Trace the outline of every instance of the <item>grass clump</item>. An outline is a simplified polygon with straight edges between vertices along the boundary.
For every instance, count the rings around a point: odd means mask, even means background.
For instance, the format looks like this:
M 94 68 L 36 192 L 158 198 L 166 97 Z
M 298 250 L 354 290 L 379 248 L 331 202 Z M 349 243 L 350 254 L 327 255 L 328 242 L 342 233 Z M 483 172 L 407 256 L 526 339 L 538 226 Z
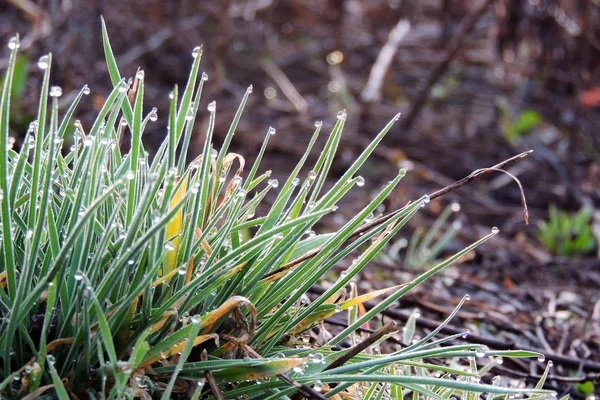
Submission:
M 370 345 L 362 351 L 345 351 L 343 345 L 356 346 L 356 330 L 413 288 L 495 234 L 491 233 L 408 283 L 377 292 L 343 298 L 342 291 L 358 273 L 429 199 L 425 195 L 385 219 L 365 226 L 364 222 L 401 180 L 405 172 L 400 170 L 383 190 L 339 231 L 321 235 L 305 235 L 324 215 L 334 212 L 339 199 L 362 180 L 356 172 L 396 121 L 391 121 L 329 190 L 323 189 L 347 115 L 342 111 L 312 171 L 305 177 L 299 174 L 322 127 L 318 123 L 309 147 L 288 179 L 280 184 L 259 171 L 259 162 L 272 132 L 270 128 L 256 163 L 246 173 L 244 158 L 227 150 L 252 87 L 245 94 L 221 148 L 214 149 L 211 141 L 216 114 L 214 101 L 205 111 L 197 109 L 206 75 L 198 73 L 202 49 L 194 49 L 191 72 L 183 92 L 173 88 L 168 119 L 168 134 L 152 160 L 145 151 L 142 138 L 146 123 L 157 118 L 155 110 L 144 116 L 144 72 L 138 72 L 133 83 L 121 78 L 103 25 L 104 48 L 113 89 L 89 129 L 72 119 L 77 105 L 90 90 L 84 86 L 65 113 L 58 112 L 59 87 L 49 87 L 51 55 L 43 56 L 38 64 L 44 74 L 39 100 L 39 111 L 18 151 L 11 146 L 9 118 L 10 95 L 19 37 L 11 38 L 9 62 L 0 102 L 0 216 L 1 222 L 0 355 L 1 395 L 16 398 L 47 396 L 55 398 L 219 398 L 280 399 L 299 393 L 306 397 L 400 398 L 407 396 L 440 399 L 455 395 L 470 399 L 526 394 L 539 399 L 551 393 L 540 388 L 516 389 L 502 387 L 498 378 L 485 385 L 479 379 L 499 357 L 540 357 L 529 351 L 492 351 L 471 343 L 449 345 L 457 336 L 437 338 L 442 326 L 420 339 L 414 337 L 414 318 L 402 335 L 406 345 L 384 356 L 371 349 L 389 337 L 389 333 L 366 341 Z M 345 309 L 353 316 L 345 329 L 317 344 L 307 333 L 326 318 Z M 306 301 L 306 291 L 342 259 L 359 254 L 352 264 L 327 291 L 313 301 Z M 202 154 L 193 160 L 185 159 L 196 115 L 206 112 L 210 121 Z M 266 215 L 255 216 L 255 210 L 269 190 L 277 190 L 276 200 Z M 387 294 L 377 307 L 363 313 L 354 312 L 363 301 Z M 119 144 L 125 130 L 131 132 L 130 150 L 122 154 Z M 66 140 L 74 142 L 70 149 L 62 143 Z
M 593 210 L 591 206 L 582 206 L 579 211 L 572 215 L 565 211 L 559 209 L 556 205 L 552 204 L 549 208 L 549 217 L 548 221 L 539 221 L 538 226 L 537 237 L 551 253 L 560 256 L 569 256 L 584 255 L 588 254 L 594 250 L 596 246 L 596 242 L 592 228 L 592 216 Z

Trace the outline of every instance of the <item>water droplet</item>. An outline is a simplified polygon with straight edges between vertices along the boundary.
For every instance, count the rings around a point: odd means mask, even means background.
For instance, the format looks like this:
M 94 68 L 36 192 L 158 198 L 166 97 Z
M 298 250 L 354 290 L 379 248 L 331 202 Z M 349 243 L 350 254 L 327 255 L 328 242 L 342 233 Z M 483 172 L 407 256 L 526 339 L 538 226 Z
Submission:
M 56 361 L 55 357 L 52 355 L 50 354 L 46 356 L 46 358 L 49 364 L 54 365 Z
M 323 123 L 322 121 L 316 121 L 314 124 L 315 127 L 317 128 L 321 128 Z
M 550 359 L 547 363 L 548 367 L 553 367 L 553 361 L 551 360 Z
M 141 80 L 143 80 L 145 75 L 145 74 L 144 70 L 139 70 L 136 74 L 136 79 Z
M 316 381 L 313 386 L 313 389 L 317 392 L 321 392 L 323 390 L 324 386 L 322 382 L 320 381 Z
M 472 297 L 468 294 L 467 293 L 464 297 L 466 301 L 469 301 L 471 298 Z
M 253 85 L 249 85 L 247 89 L 248 94 L 249 93 L 252 93 L 253 91 Z
M 89 147 L 93 145 L 94 141 L 94 137 L 92 136 L 86 136 L 83 141 L 84 146 Z
M 201 56 L 202 50 L 203 49 L 199 46 L 198 46 L 193 49 L 192 53 L 191 53 L 193 58 L 198 58 L 196 57 Z
M 240 198 L 242 198 L 246 197 L 247 193 L 245 190 L 241 189 L 239 190 L 238 190 L 236 195 Z
M 293 371 L 299 374 L 303 374 L 304 370 L 304 365 L 298 365 L 293 367 Z
M 40 57 L 37 64 L 38 68 L 44 70 L 48 68 L 50 60 L 48 55 L 44 55 Z
M 216 109 L 216 101 L 212 101 L 212 102 L 208 104 L 207 109 L 210 112 L 214 112 Z
M 423 203 L 426 204 L 430 203 L 430 197 L 429 195 L 425 195 L 424 197 L 423 195 Z
M 400 119 L 401 115 L 401 113 L 397 113 L 394 117 L 393 119 L 394 121 L 398 121 Z
M 164 246 L 164 248 L 168 251 L 174 251 L 175 249 L 175 245 L 171 242 L 166 242 Z
M 51 97 L 60 97 L 62 94 L 62 88 L 59 86 L 53 86 L 50 88 L 49 95 Z
M 323 354 L 319 353 L 313 353 L 309 355 L 309 358 L 310 362 L 315 363 L 323 363 L 325 362 L 325 358 Z
M 475 356 L 479 358 L 485 357 L 486 355 L 485 349 L 483 347 L 479 347 L 481 348 L 476 349 Z
M 89 95 L 91 91 L 88 85 L 87 84 L 83 87 L 82 91 L 84 95 Z
M 337 119 L 341 120 L 342 119 L 346 118 L 346 110 L 343 110 L 337 113 Z
M 269 187 L 270 186 L 274 188 L 277 188 L 279 185 L 279 183 L 277 179 L 272 179 L 268 180 Z
M 10 50 L 14 50 L 19 48 L 20 46 L 19 38 L 16 36 L 14 36 L 10 38 L 8 42 L 8 47 Z
M 316 179 L 317 175 L 318 174 L 314 171 L 310 171 L 308 174 L 308 179 L 311 180 L 312 180 Z
M 125 93 L 127 91 L 128 87 L 129 86 L 125 83 L 121 83 L 118 89 L 119 94 L 120 93 Z
M 151 111 L 149 115 L 150 122 L 151 121 L 155 122 L 158 118 L 157 112 L 157 108 L 155 106 Z
M 496 359 L 496 363 L 499 365 L 503 364 L 503 358 L 501 357 L 497 357 Z
M 464 339 L 466 339 L 470 334 L 471 333 L 470 330 L 465 331 L 461 336 Z
M 135 177 L 135 175 L 133 171 L 130 170 L 126 172 L 125 177 L 128 180 L 133 180 Z
M 74 275 L 74 279 L 77 281 L 81 281 L 83 278 L 83 273 L 80 271 L 76 271 Z
M 207 81 L 208 80 L 208 76 L 206 72 L 203 72 L 201 76 L 201 80 L 203 81 Z
M 193 324 L 197 324 L 201 322 L 201 316 L 199 314 L 195 314 L 190 318 L 190 322 Z
M 540 355 L 537 359 L 539 362 L 543 362 L 545 361 L 545 357 L 544 355 Z
M 365 180 L 362 176 L 358 176 L 356 179 L 356 185 L 360 187 L 365 185 Z
M 498 232 L 500 231 L 498 227 L 493 227 L 491 231 L 494 234 L 500 233 Z
M 294 186 L 298 186 L 300 182 L 299 178 L 294 178 L 291 183 Z

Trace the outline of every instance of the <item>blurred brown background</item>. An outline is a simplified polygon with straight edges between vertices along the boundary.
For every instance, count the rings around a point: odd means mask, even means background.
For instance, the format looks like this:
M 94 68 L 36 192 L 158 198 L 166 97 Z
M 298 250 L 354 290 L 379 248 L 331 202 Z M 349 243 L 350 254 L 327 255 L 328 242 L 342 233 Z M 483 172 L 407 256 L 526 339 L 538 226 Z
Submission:
M 525 227 L 519 187 L 501 172 L 434 201 L 413 221 L 408 233 L 431 224 L 452 200 L 463 205 L 456 218 L 464 225 L 447 247 L 449 252 L 471 242 L 498 225 L 503 233 L 468 263 L 467 274 L 452 279 L 461 281 L 456 293 L 439 290 L 438 296 L 451 296 L 468 290 L 486 293 L 494 313 L 510 315 L 504 325 L 524 323 L 520 330 L 533 329 L 535 316 L 566 293 L 578 293 L 564 304 L 579 304 L 572 325 L 568 325 L 566 338 L 580 340 L 588 350 L 598 348 L 600 267 L 595 249 L 569 258 L 544 248 L 536 236 L 537 222 L 547 218 L 550 203 L 568 212 L 591 207 L 594 235 L 600 235 L 600 2 L 596 0 L 415 0 L 228 0 L 224 1 L 4 0 L 0 3 L 0 35 L 4 43 L 15 32 L 21 33 L 24 73 L 29 79 L 16 103 L 13 128 L 24 131 L 35 112 L 41 74 L 35 66 L 37 58 L 48 51 L 54 54 L 52 84 L 63 86 L 63 101 L 87 83 L 93 92 L 77 116 L 87 124 L 111 85 L 103 58 L 100 17 L 104 16 L 122 76 L 133 76 L 140 66 L 148 82 L 145 106 L 159 108 L 159 120 L 150 126 L 144 142 L 152 150 L 165 134 L 168 94 L 174 84 L 185 85 L 195 45 L 205 46 L 201 68 L 209 74 L 200 110 L 213 100 L 217 100 L 216 142 L 222 139 L 247 85 L 255 87 L 232 146 L 251 161 L 270 125 L 277 128 L 263 166 L 281 179 L 294 167 L 310 137 L 316 120 L 323 120 L 325 133 L 334 125 L 336 112 L 346 108 L 349 116 L 334 174 L 339 174 L 369 141 L 398 111 L 404 114 L 361 173 L 367 181 L 363 190 L 354 190 L 342 210 L 349 216 L 383 183 L 388 181 L 400 165 L 413 169 L 386 205 L 389 210 L 450 183 L 479 168 L 488 167 L 530 148 L 536 152 L 509 170 L 524 186 L 532 224 Z M 553 325 L 544 341 L 529 337 L 529 345 L 555 350 L 566 334 Z M 373 281 L 397 280 L 400 266 L 381 265 Z M 206 129 L 206 111 L 199 118 L 192 152 L 198 152 Z M 558 350 L 580 357 L 583 350 L 564 344 Z M 498 291 L 511 293 L 511 301 L 490 294 Z M 7 52 L 0 54 L 0 68 L 5 68 Z M 417 292 L 412 301 L 427 309 Z

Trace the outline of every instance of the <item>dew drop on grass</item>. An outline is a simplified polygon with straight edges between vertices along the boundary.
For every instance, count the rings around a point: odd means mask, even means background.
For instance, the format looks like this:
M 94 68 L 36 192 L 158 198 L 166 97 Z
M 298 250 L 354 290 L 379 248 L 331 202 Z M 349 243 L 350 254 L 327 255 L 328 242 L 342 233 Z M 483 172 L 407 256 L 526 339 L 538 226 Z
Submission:
M 140 70 L 136 73 L 136 77 L 139 81 L 140 80 L 144 79 L 145 74 L 144 70 Z
M 503 358 L 501 357 L 497 357 L 496 359 L 496 363 L 499 365 L 503 364 Z
M 468 294 L 467 293 L 464 297 L 466 301 L 469 301 L 471 298 L 472 297 Z
M 7 45 L 10 50 L 14 50 L 19 48 L 20 47 L 20 43 L 18 37 L 16 36 L 14 36 L 10 38 Z
M 84 146 L 88 147 L 92 146 L 94 141 L 94 137 L 92 136 L 86 136 L 83 141 Z
M 500 233 L 498 232 L 500 231 L 498 227 L 493 227 L 491 231 L 494 234 Z
M 135 177 L 135 175 L 133 171 L 130 170 L 126 172 L 125 177 L 128 180 L 133 180 Z
M 394 121 L 398 121 L 400 119 L 401 115 L 401 113 L 397 113 L 394 117 L 393 119 Z
M 202 47 L 198 46 L 193 49 L 192 53 L 191 53 L 193 58 L 197 58 L 201 53 L 201 48 Z
M 201 76 L 201 80 L 203 81 L 207 81 L 208 80 L 208 76 L 206 72 L 203 72 Z
M 73 276 L 76 281 L 81 281 L 83 278 L 83 273 L 80 271 L 76 271 L 78 272 L 75 272 L 74 276 Z
M 61 96 L 62 94 L 62 88 L 59 86 L 53 86 L 50 88 L 49 95 L 50 97 L 54 97 L 56 98 Z
M 461 337 L 464 339 L 466 339 L 470 334 L 471 333 L 470 330 L 468 330 L 464 332 Z
M 316 179 L 317 175 L 318 174 L 314 171 L 310 171 L 308 174 L 308 179 L 311 180 L 312 180 Z
M 171 251 L 175 250 L 175 247 L 173 243 L 172 242 L 168 242 L 166 243 L 165 243 L 164 247 L 167 251 Z
M 40 57 L 37 64 L 38 68 L 42 69 L 43 70 L 47 69 L 49 65 L 49 57 L 48 55 L 44 55 Z
M 127 91 L 128 85 L 124 83 L 122 83 L 119 87 L 118 89 L 119 93 L 125 93 Z
M 300 182 L 299 178 L 294 178 L 291 183 L 294 186 L 298 186 Z
M 247 193 L 245 190 L 241 189 L 237 191 L 237 195 L 239 198 L 243 198 L 246 197 Z
M 481 358 L 486 356 L 485 349 L 483 348 L 478 348 L 475 353 L 476 357 Z
M 253 85 L 249 85 L 247 89 L 248 94 L 249 93 L 252 93 L 253 91 Z
M 212 102 L 208 104 L 207 109 L 210 112 L 214 112 L 216 109 L 216 101 L 212 101 Z
M 149 117 L 150 121 L 155 122 L 158 118 L 157 112 L 157 108 L 155 106 L 151 111 L 149 115 Z
M 303 374 L 304 372 L 304 367 L 303 365 L 293 366 L 293 371 L 299 374 Z
M 314 124 L 315 127 L 317 128 L 321 128 L 323 123 L 322 121 L 316 121 Z
M 325 358 L 323 354 L 319 353 L 313 353 L 309 355 L 309 358 L 310 362 L 318 364 L 320 363 L 324 363 L 325 362 Z
M 364 186 L 365 182 L 365 179 L 361 176 L 359 176 L 356 178 L 356 182 L 357 186 L 361 187 Z
M 268 135 L 272 136 L 275 135 L 276 131 L 276 129 L 272 127 L 269 127 L 268 132 L 267 131 Z
M 269 187 L 270 186 L 274 188 L 277 188 L 279 185 L 279 183 L 277 179 L 272 179 L 268 180 Z
M 540 355 L 537 359 L 539 362 L 543 362 L 545 361 L 545 357 L 544 355 Z

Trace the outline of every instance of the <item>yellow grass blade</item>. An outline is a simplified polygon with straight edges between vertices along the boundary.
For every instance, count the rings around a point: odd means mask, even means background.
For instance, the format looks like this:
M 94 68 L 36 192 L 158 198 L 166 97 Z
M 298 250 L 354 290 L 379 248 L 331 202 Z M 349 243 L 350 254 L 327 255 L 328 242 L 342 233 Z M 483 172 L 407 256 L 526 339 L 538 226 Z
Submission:
M 171 242 L 173 249 L 168 252 L 165 259 L 164 266 L 165 266 L 164 271 L 167 274 L 177 267 L 177 259 L 180 242 L 180 235 L 182 230 L 183 216 L 183 209 L 180 209 L 169 222 L 166 227 L 166 237 L 171 238 L 177 235 Z M 183 197 L 187 189 L 187 183 L 188 179 L 186 175 L 183 182 L 169 203 L 169 209 L 171 209 L 177 205 Z

